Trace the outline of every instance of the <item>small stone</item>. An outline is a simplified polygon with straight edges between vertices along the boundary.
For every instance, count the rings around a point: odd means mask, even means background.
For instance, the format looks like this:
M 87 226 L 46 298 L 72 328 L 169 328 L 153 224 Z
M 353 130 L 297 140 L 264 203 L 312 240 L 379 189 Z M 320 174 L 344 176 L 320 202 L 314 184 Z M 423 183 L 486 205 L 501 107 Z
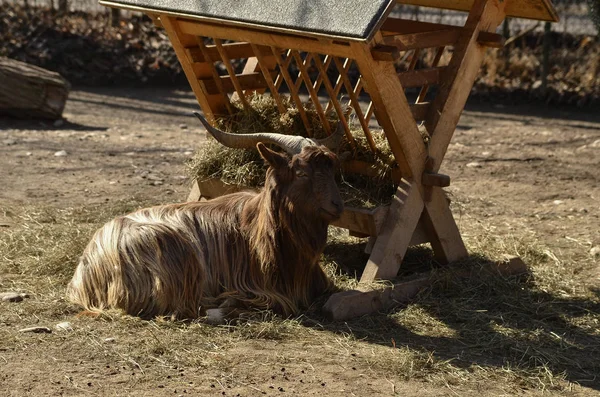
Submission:
M 600 148 L 600 139 L 597 139 L 599 140 L 596 140 L 592 143 L 588 146 L 591 147 L 596 148 Z
M 590 253 L 593 257 L 600 257 L 600 246 L 595 246 L 591 248 Z
M 483 167 L 481 163 L 477 162 L 471 162 L 466 164 L 466 167 L 471 168 L 481 168 Z
M 62 157 L 67 156 L 67 152 L 64 150 L 60 150 L 62 151 L 58 151 L 54 153 L 54 156 L 58 157 Z
M 191 151 L 185 151 L 183 154 L 187 156 L 189 156 L 193 154 L 193 152 Z
M 152 181 L 150 184 L 154 186 L 160 186 L 164 184 L 165 183 L 161 180 L 154 180 L 156 181 Z
M 563 203 L 563 201 L 561 200 L 554 200 L 553 203 L 555 205 L 559 205 Z
M 106 343 L 115 343 L 116 341 L 117 340 L 113 337 L 108 337 L 103 340 Z
M 59 119 L 55 121 L 54 120 L 53 126 L 56 127 L 60 127 L 64 125 L 64 121 L 63 119 Z
M 31 327 L 20 329 L 19 332 L 23 332 L 42 333 L 52 333 L 52 330 L 50 329 L 51 328 L 38 326 L 39 327 Z
M 69 322 L 61 322 L 56 325 L 55 328 L 60 331 L 73 331 L 73 328 L 71 323 Z
M 3 143 L 8 146 L 14 145 L 16 144 L 16 140 L 12 139 L 7 139 L 3 140 Z
M 188 126 L 185 124 L 180 124 L 179 127 L 180 129 L 184 130 L 188 129 Z
M 31 152 L 26 152 L 25 155 L 28 156 L 32 156 L 33 153 Z
M 4 293 L 0 293 L 0 299 L 5 302 L 19 302 L 23 301 L 24 298 L 28 298 L 29 296 L 28 294 L 15 292 L 6 292 Z

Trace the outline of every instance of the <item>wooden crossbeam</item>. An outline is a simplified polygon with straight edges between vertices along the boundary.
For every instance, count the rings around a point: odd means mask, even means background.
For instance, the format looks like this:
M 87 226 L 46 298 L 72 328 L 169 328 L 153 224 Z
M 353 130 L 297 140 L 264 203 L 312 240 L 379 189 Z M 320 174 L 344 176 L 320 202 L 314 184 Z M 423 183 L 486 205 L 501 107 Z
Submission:
M 229 74 L 229 76 L 237 94 L 243 106 L 247 110 L 251 110 L 250 106 L 247 100 L 243 89 L 239 82 L 230 60 L 222 45 L 223 45 L 222 40 L 217 38 L 214 38 L 215 45 L 220 55 L 222 62 Z
M 196 37 L 202 36 L 202 33 L 191 35 L 182 32 L 176 19 L 165 15 L 161 15 L 160 19 L 167 34 L 188 81 L 200 105 L 209 121 L 214 122 L 216 115 L 227 114 L 227 102 L 221 94 L 213 95 L 205 95 L 202 87 L 198 79 L 206 79 L 212 76 L 210 66 L 205 63 L 191 63 L 186 53 L 185 49 L 197 45 Z
M 458 26 L 419 21 L 396 18 L 387 18 L 380 30 L 383 36 L 403 35 L 410 34 L 436 32 L 443 32 L 453 30 L 460 31 L 463 27 Z
M 411 70 L 404 72 L 398 73 L 398 76 L 403 87 L 406 88 L 410 88 L 419 87 L 427 85 L 437 85 L 440 81 L 442 75 L 445 68 L 443 67 L 435 67 L 433 68 L 427 68 L 416 70 Z
M 352 57 L 352 52 L 349 43 L 334 41 L 317 40 L 319 39 L 269 31 L 261 31 L 243 27 L 226 26 L 217 24 L 186 19 L 178 17 L 177 21 L 182 33 L 194 36 L 206 36 L 242 42 L 251 42 L 260 45 L 272 47 L 292 49 L 315 52 L 343 57 Z
M 423 103 L 419 103 L 411 104 L 410 106 L 412 115 L 416 122 L 417 121 L 421 121 L 426 119 L 429 110 L 430 104 L 429 102 L 421 102 Z
M 433 68 L 437 67 L 440 61 L 445 49 L 445 47 L 438 47 L 431 66 Z M 428 91 L 430 87 L 429 84 L 425 84 L 422 88 L 416 101 L 416 103 L 420 103 L 424 101 L 426 97 Z
M 213 59 L 208 52 L 204 43 L 204 37 L 196 37 L 197 46 L 196 48 L 201 52 L 206 63 L 211 72 L 213 79 L 204 79 L 204 81 L 208 81 L 214 83 L 214 89 L 209 92 L 204 84 L 203 88 L 207 95 L 215 95 L 222 94 L 227 109 L 230 114 L 234 113 L 233 112 L 232 106 L 226 92 L 223 87 L 219 74 L 215 66 Z M 220 58 L 218 53 L 215 55 Z
M 229 93 L 235 92 L 235 88 L 231 76 L 227 75 L 225 76 L 219 76 L 218 81 L 216 78 L 210 79 L 201 79 L 200 81 L 208 95 L 212 95 L 220 92 Z M 237 80 L 242 90 L 253 90 L 267 88 L 269 87 L 263 73 L 253 72 L 254 73 L 240 74 L 235 74 Z M 277 76 L 277 71 L 268 71 L 269 75 L 273 78 Z
M 215 45 L 205 45 L 205 51 L 200 51 L 202 50 L 196 46 L 185 49 L 188 56 L 191 62 L 209 62 L 220 61 L 220 55 Z M 232 43 L 223 43 L 222 47 L 229 59 L 249 58 L 255 56 L 255 53 L 252 47 L 252 44 L 245 42 L 236 42 Z M 271 50 L 267 51 L 264 47 L 259 47 L 259 51 L 264 55 L 269 55 Z M 205 52 L 208 54 L 208 60 L 204 54 Z
M 385 36 L 382 41 L 383 46 L 384 45 L 397 47 L 400 51 L 405 51 L 420 48 L 425 48 L 445 46 L 453 45 L 459 37 L 460 30 L 454 29 L 450 29 L 445 31 L 439 31 L 416 33 L 389 36 Z

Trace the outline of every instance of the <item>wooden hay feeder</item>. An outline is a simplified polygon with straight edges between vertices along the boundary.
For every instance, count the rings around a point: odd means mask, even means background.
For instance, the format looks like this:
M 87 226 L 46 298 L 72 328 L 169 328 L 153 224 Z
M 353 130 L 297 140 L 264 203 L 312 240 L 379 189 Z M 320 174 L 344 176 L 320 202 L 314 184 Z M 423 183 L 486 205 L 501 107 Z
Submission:
M 355 1 L 345 0 L 301 1 L 277 0 L 263 1 L 212 0 L 179 2 L 172 0 L 101 0 L 100 4 L 144 12 L 166 31 L 203 112 L 212 121 L 233 111 L 231 102 L 234 97 L 245 107 L 249 106 L 247 96 L 253 93 L 270 93 L 283 113 L 282 95 L 289 95 L 299 112 L 308 135 L 312 134 L 300 93 L 303 89 L 310 107 L 316 110 L 325 131 L 332 132 L 326 114 L 336 113 L 343 124 L 349 142 L 353 142 L 344 113 L 347 106 L 351 107 L 371 149 L 376 152 L 371 126 L 378 124 L 383 130 L 396 161 L 399 186 L 391 204 L 371 210 L 349 208 L 335 225 L 346 228 L 354 235 L 370 237 L 370 256 L 360 282 L 395 278 L 409 245 L 430 242 L 437 260 L 446 263 L 465 257 L 467 253 L 442 188 L 449 185 L 450 178 L 438 173 L 457 123 L 477 75 L 487 47 L 502 47 L 504 38 L 494 32 L 506 16 L 553 21 L 558 20 L 550 0 L 375 0 Z M 389 16 L 396 3 L 468 11 L 465 26 L 454 26 L 399 19 Z M 198 181 L 189 199 L 211 198 L 235 189 L 217 181 Z M 354 161 L 343 166 L 356 172 L 369 174 L 370 165 Z M 431 138 L 425 141 L 418 128 L 421 121 Z M 398 73 L 395 63 L 406 60 L 406 69 Z

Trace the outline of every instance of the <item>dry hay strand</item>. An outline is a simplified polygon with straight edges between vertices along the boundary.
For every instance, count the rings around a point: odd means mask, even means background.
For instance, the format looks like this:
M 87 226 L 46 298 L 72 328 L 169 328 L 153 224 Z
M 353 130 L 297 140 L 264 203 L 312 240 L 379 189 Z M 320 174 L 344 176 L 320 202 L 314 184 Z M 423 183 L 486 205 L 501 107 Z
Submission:
M 365 207 L 369 208 L 389 203 L 396 187 L 391 180 L 391 174 L 395 161 L 383 131 L 376 131 L 372 133 L 377 152 L 373 153 L 368 145 L 367 139 L 361 128 L 350 128 L 356 144 L 353 148 L 345 138 L 338 152 L 345 157 L 370 163 L 375 171 L 375 177 L 342 172 L 339 183 L 341 193 L 346 205 Z M 234 149 L 225 147 L 213 139 L 209 139 L 205 144 L 200 147 L 187 165 L 189 174 L 192 179 L 205 180 L 215 178 L 227 183 L 252 188 L 262 186 L 265 179 L 266 167 L 256 149 Z M 286 112 L 281 114 L 274 99 L 270 96 L 256 94 L 248 98 L 249 109 L 244 108 L 239 101 L 233 101 L 235 112 L 217 120 L 216 127 L 238 134 L 244 134 L 260 132 L 270 132 L 291 135 L 306 136 L 306 131 L 298 110 L 288 98 L 281 98 Z M 322 138 L 327 136 L 315 109 L 306 104 L 305 111 L 315 138 Z M 325 115 L 333 129 L 337 128 L 339 120 L 335 111 L 330 111 Z

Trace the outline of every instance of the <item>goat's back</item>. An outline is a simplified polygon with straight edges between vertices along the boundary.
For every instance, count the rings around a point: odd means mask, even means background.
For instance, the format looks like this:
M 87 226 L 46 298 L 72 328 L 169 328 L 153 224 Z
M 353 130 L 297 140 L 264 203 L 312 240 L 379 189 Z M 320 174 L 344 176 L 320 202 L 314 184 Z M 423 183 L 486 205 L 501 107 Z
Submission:
M 247 261 L 248 249 L 239 227 L 241 213 L 246 202 L 254 197 L 254 193 L 242 192 L 205 202 L 201 202 L 167 205 L 143 209 L 115 219 L 107 223 L 96 232 L 83 254 L 68 289 L 68 298 L 88 310 L 95 311 L 111 308 L 123 309 L 128 314 L 149 317 L 160 315 L 171 315 L 181 318 L 194 318 L 202 315 L 206 308 L 214 307 L 220 294 L 227 290 L 240 266 Z

